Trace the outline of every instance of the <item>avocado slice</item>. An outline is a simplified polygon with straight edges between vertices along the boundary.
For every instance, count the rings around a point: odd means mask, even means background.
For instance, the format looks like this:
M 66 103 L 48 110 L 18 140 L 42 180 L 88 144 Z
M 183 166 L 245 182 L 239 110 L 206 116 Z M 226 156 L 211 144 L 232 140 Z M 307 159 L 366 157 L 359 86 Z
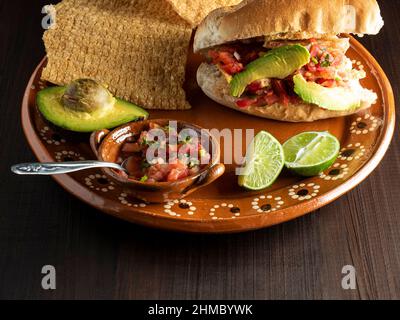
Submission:
M 131 121 L 148 118 L 148 113 L 140 107 L 125 101 L 119 99 L 115 99 L 115 103 L 111 108 L 104 110 L 94 110 L 90 112 L 86 112 L 65 107 L 62 103 L 62 99 L 67 87 L 49 87 L 38 92 L 36 100 L 39 110 L 48 121 L 60 127 L 71 131 L 82 132 L 90 132 L 103 129 L 110 129 Z
M 361 99 L 359 94 L 353 90 L 341 87 L 327 88 L 313 82 L 307 82 L 305 78 L 300 74 L 296 74 L 293 79 L 294 83 L 294 91 L 303 101 L 317 105 L 322 108 L 334 111 L 344 111 L 356 109 L 361 106 Z
M 235 75 L 230 83 L 230 89 L 232 97 L 240 97 L 243 93 L 248 84 L 261 79 L 272 78 L 284 79 L 309 62 L 311 57 L 309 51 L 304 46 L 296 44 L 297 45 L 290 45 L 279 47 L 268 52 L 263 56 L 248 64 L 245 70 Z

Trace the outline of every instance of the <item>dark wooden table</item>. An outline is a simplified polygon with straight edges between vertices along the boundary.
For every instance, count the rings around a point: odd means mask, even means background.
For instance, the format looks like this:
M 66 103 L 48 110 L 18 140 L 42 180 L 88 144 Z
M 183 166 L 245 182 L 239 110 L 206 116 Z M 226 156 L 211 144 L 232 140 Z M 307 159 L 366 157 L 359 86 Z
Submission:
M 0 0 L 0 225 L 0 298 L 15 299 L 277 299 L 392 299 L 400 298 L 400 143 L 396 133 L 390 149 L 381 165 L 364 183 L 334 203 L 305 217 L 273 228 L 244 234 L 216 236 L 178 234 L 158 231 L 126 223 L 106 216 L 82 203 L 68 194 L 48 177 L 23 178 L 12 175 L 8 168 L 14 163 L 35 160 L 25 141 L 20 123 L 20 106 L 25 86 L 31 73 L 44 54 L 41 38 L 41 8 L 47 1 Z M 395 94 L 400 90 L 399 54 L 400 50 L 400 3 L 396 0 L 386 0 L 381 3 L 386 26 L 379 36 L 366 37 L 361 40 L 379 61 L 391 80 Z M 57 290 L 45 292 L 41 286 L 41 270 L 44 265 L 55 265 L 57 272 Z M 357 272 L 357 290 L 346 290 L 341 288 L 342 268 L 346 265 L 353 265 Z

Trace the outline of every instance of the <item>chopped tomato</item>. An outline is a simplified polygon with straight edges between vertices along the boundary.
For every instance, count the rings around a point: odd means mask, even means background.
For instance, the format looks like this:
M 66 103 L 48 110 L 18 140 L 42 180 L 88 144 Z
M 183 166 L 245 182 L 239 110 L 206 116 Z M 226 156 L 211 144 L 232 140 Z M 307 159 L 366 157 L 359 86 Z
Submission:
M 317 68 L 315 64 L 311 62 L 312 63 L 307 64 L 306 67 L 309 72 L 313 72 L 312 73 L 317 71 Z
M 225 51 L 227 50 L 223 51 L 210 50 L 209 55 L 212 59 L 213 64 L 219 65 L 221 68 L 223 70 L 230 75 L 233 75 L 242 71 L 244 68 L 243 64 L 238 61 L 235 57 L 233 52 Z
M 284 82 L 283 80 L 272 79 L 273 89 L 265 89 L 263 93 L 256 97 L 244 97 L 236 101 L 237 106 L 241 108 L 246 108 L 252 106 L 262 107 L 263 106 L 269 106 L 274 104 L 280 102 L 285 105 L 288 105 L 292 98 L 290 97 Z
M 320 49 L 318 45 L 314 44 L 315 45 L 312 45 L 310 49 L 310 53 L 311 57 L 317 57 L 320 51 Z
M 314 39 L 310 39 L 311 44 L 310 53 L 312 57 L 310 63 L 303 67 L 301 72 L 307 81 L 316 82 L 322 84 L 327 87 L 334 87 L 340 84 L 334 80 L 336 76 L 337 68 L 342 63 L 345 56 L 340 47 L 327 47 L 327 44 L 321 43 Z
M 194 155 L 198 154 L 199 150 L 198 151 L 198 146 L 192 143 L 185 143 L 179 147 L 179 149 L 178 153 L 182 155 Z
M 284 105 L 286 106 L 289 104 L 290 100 L 287 90 L 283 81 L 281 80 L 274 79 L 272 82 L 273 89 L 280 98 L 280 102 Z
M 242 98 L 236 101 L 237 106 L 241 108 L 246 108 L 253 105 L 257 102 L 257 98 L 250 98 L 244 97 L 246 98 Z
M 332 88 L 336 83 L 337 82 L 333 79 L 325 79 L 319 78 L 321 79 L 317 79 L 316 82 L 317 83 L 325 87 Z
M 168 175 L 169 171 L 170 171 L 169 168 L 168 164 L 157 164 L 150 166 L 147 171 L 148 180 L 149 179 L 151 179 L 157 182 L 158 181 L 164 181 Z
M 147 174 L 149 180 L 154 181 L 166 181 L 170 182 L 185 178 L 189 175 L 189 168 L 183 163 L 177 160 L 170 164 L 157 164 L 153 165 L 148 169 Z
M 255 94 L 258 91 L 262 89 L 261 83 L 260 81 L 256 81 L 247 86 L 246 90 L 251 93 Z
M 278 96 L 272 91 L 274 90 L 270 90 L 264 97 L 264 99 L 267 104 L 268 105 L 272 105 L 276 103 L 280 100 Z
M 341 55 L 336 55 L 334 58 L 333 63 L 332 61 L 331 65 L 336 67 L 342 63 L 344 56 L 343 54 L 339 54 Z
M 186 164 L 185 164 L 178 160 L 175 161 L 175 162 L 168 165 L 169 167 L 169 171 L 167 179 L 168 182 L 176 181 L 180 179 L 182 179 L 188 176 L 189 174 L 189 169 Z
M 262 53 L 267 50 L 261 45 L 247 45 L 245 46 L 239 45 L 220 46 L 218 49 L 208 51 L 208 56 L 212 64 L 217 65 L 225 72 L 231 75 L 236 74 L 244 70 L 246 65 L 259 58 Z
M 185 168 L 187 169 L 182 170 L 174 169 L 171 170 L 167 178 L 167 181 L 170 182 L 171 182 L 186 178 L 188 175 L 189 177 L 189 169 Z

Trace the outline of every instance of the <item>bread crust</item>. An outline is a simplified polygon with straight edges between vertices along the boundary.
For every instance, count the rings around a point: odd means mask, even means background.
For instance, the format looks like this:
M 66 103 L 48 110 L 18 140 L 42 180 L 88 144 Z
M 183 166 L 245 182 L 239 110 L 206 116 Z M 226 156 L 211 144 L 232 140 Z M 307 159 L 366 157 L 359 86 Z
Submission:
M 237 4 L 241 2 L 241 0 L 167 0 L 178 14 L 193 27 L 198 26 L 201 22 L 207 15 L 209 13 L 218 8 L 226 6 L 232 6 Z
M 384 25 L 377 0 L 255 0 L 245 0 L 237 6 L 220 8 L 212 12 L 199 26 L 194 41 L 194 48 L 195 52 L 228 42 L 265 36 L 275 39 L 307 38 L 343 33 L 366 34 L 377 34 Z
M 220 104 L 238 111 L 260 117 L 282 121 L 291 122 L 310 122 L 323 119 L 345 116 L 359 112 L 359 111 L 370 107 L 375 101 L 363 101 L 361 106 L 359 109 L 350 111 L 334 111 L 323 109 L 315 105 L 306 103 L 292 104 L 285 106 L 279 103 L 276 103 L 270 106 L 260 107 L 255 107 L 251 106 L 246 108 L 240 108 L 236 105 L 235 100 L 236 99 L 229 94 L 229 86 L 225 78 L 216 66 L 204 63 L 199 68 L 197 74 L 197 80 L 200 87 L 207 96 Z M 371 91 L 364 89 L 367 91 L 372 93 Z

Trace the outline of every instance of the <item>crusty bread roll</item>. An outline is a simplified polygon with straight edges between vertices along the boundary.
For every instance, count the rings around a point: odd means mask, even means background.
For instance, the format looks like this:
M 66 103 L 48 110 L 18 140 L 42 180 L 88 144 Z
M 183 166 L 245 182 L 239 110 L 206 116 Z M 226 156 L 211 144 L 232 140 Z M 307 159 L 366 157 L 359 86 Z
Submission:
M 377 34 L 383 26 L 384 22 L 381 16 L 379 6 L 376 0 L 245 0 L 237 6 L 220 8 L 212 12 L 199 26 L 194 41 L 194 52 L 228 42 L 265 36 L 271 39 L 308 39 L 314 37 L 320 38 L 326 35 L 345 33 L 364 34 Z
M 271 119 L 290 122 L 311 122 L 317 120 L 343 116 L 352 114 L 369 107 L 375 103 L 377 97 L 375 93 L 366 89 L 359 88 L 355 94 L 361 94 L 363 99 L 360 109 L 341 112 L 327 110 L 314 105 L 303 102 L 298 104 L 290 104 L 286 106 L 277 103 L 270 106 L 260 107 L 253 107 L 241 108 L 236 105 L 235 98 L 230 95 L 229 90 L 229 86 L 225 78 L 216 66 L 203 63 L 199 68 L 197 74 L 197 80 L 200 87 L 207 96 L 213 100 L 223 105 L 236 110 L 256 116 Z

